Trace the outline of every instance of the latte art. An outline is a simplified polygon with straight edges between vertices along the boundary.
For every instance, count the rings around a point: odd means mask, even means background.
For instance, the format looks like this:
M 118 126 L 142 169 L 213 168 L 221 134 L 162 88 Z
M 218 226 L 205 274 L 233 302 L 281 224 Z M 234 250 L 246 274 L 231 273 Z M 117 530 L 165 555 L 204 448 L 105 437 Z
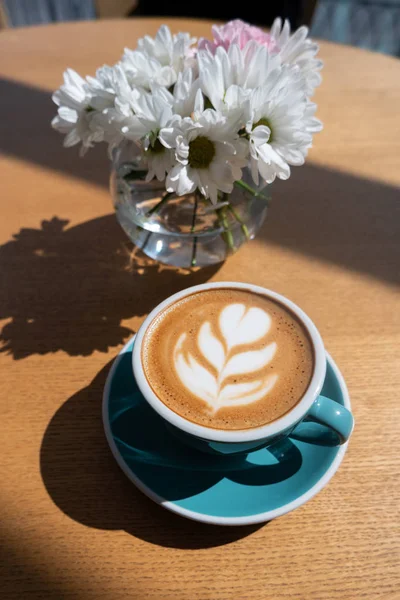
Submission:
M 215 288 L 185 296 L 159 313 L 147 329 L 143 338 L 141 354 L 145 376 L 154 393 L 169 408 L 186 419 L 207 427 L 229 430 L 244 429 L 261 426 L 282 416 L 296 405 L 304 394 L 311 380 L 314 364 L 312 344 L 304 327 L 297 317 L 282 305 L 266 296 L 241 289 Z
M 185 345 L 188 335 L 184 333 L 179 337 L 174 350 L 174 366 L 181 381 L 188 391 L 207 403 L 213 413 L 223 406 L 235 406 L 248 404 L 260 400 L 274 387 L 279 375 L 275 373 L 260 377 L 259 371 L 267 366 L 275 355 L 277 348 L 276 342 L 272 342 L 257 350 L 243 349 L 264 338 L 270 329 L 271 319 L 264 310 L 253 307 L 248 308 L 243 304 L 230 304 L 220 312 L 218 321 L 221 340 L 215 335 L 209 321 L 204 322 L 200 327 L 197 337 L 198 348 L 208 363 L 209 368 L 202 366 L 189 352 L 185 352 Z M 234 376 L 254 374 L 254 378 L 247 382 L 239 382 Z

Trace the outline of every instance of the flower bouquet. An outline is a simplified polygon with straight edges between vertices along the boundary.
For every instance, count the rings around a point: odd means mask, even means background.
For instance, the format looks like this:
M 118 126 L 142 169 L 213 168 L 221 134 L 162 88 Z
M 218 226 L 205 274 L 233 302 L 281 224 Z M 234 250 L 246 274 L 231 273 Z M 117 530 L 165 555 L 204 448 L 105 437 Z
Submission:
M 285 180 L 290 176 L 290 166 L 303 165 L 314 134 L 322 129 L 321 123 L 314 115 L 317 107 L 310 99 L 321 80 L 320 71 L 323 64 L 316 57 L 318 46 L 309 39 L 306 26 L 291 34 L 289 23 L 277 18 L 269 33 L 238 20 L 212 28 L 213 38 L 196 40 L 188 33 L 172 34 L 166 25 L 161 26 L 154 38 L 147 36 L 139 40 L 135 50 L 126 49 L 117 65 L 99 67 L 95 77 L 88 76 L 84 79 L 70 68 L 64 74 L 64 83 L 52 96 L 59 110 L 51 125 L 65 135 L 64 147 L 80 143 L 82 155 L 97 142 L 106 142 L 114 165 L 113 186 L 117 216 L 130 237 L 148 254 L 162 261 L 181 266 L 203 265 L 222 260 L 256 232 L 265 217 L 268 197 L 265 187 L 277 178 Z

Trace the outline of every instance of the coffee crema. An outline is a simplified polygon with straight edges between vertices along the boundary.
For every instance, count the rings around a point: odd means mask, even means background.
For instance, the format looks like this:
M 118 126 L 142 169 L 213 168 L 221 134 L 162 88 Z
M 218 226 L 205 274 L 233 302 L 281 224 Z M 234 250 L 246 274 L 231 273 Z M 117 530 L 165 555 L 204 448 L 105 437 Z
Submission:
M 145 333 L 142 346 L 142 364 L 147 381 L 158 398 L 173 411 L 188 420 L 203 426 L 224 430 L 240 430 L 258 427 L 272 422 L 290 411 L 302 398 L 310 383 L 314 368 L 314 356 L 312 343 L 304 326 L 294 314 L 282 304 L 264 295 L 237 288 L 217 288 L 194 293 L 177 301 L 156 316 Z

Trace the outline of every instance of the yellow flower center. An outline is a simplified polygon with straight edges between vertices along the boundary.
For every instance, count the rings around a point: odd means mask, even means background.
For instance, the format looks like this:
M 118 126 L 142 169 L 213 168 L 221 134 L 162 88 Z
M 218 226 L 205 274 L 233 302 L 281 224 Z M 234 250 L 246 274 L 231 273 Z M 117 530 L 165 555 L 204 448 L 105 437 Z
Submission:
M 204 136 L 200 136 L 195 139 L 189 144 L 189 164 L 192 168 L 199 169 L 204 169 L 208 168 L 212 161 L 215 155 L 215 146 L 213 142 Z

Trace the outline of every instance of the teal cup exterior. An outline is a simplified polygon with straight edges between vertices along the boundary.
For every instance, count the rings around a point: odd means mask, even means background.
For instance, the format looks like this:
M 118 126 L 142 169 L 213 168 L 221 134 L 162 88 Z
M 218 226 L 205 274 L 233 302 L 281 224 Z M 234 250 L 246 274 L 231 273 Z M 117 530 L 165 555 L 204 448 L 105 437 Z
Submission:
M 191 287 L 168 298 L 154 309 L 145 320 L 137 333 L 132 355 L 133 372 L 140 390 L 148 403 L 164 420 L 169 430 L 183 442 L 199 450 L 210 453 L 225 454 L 247 453 L 257 449 L 270 446 L 290 435 L 298 435 L 305 440 L 316 441 L 317 434 L 313 423 L 317 423 L 330 429 L 338 445 L 347 442 L 353 430 L 354 422 L 351 412 L 330 398 L 320 395 L 326 372 L 326 354 L 321 336 L 310 318 L 295 304 L 280 294 L 252 284 L 233 282 L 217 282 Z M 257 428 L 238 431 L 214 429 L 197 424 L 187 420 L 170 409 L 157 397 L 150 386 L 144 373 L 141 356 L 143 339 L 149 326 L 155 317 L 169 306 L 184 297 L 206 290 L 223 288 L 245 290 L 271 298 L 284 306 L 298 318 L 306 329 L 312 342 L 314 354 L 314 369 L 309 386 L 301 399 L 289 412 L 272 422 Z

